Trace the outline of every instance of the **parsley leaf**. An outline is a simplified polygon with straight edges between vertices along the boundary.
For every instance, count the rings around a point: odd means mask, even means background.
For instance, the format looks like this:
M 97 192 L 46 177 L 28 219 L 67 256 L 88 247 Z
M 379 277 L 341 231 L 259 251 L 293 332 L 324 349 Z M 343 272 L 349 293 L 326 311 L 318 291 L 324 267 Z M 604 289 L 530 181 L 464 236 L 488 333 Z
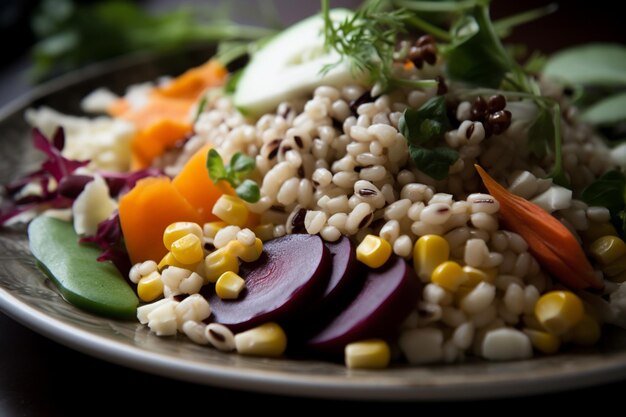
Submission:
M 459 156 L 458 152 L 449 148 L 442 147 L 431 149 L 409 145 L 409 151 L 410 155 L 420 170 L 436 180 L 442 180 L 447 177 L 450 166 L 455 163 Z
M 215 183 L 221 180 L 227 181 L 235 190 L 236 194 L 242 199 L 250 203 L 256 203 L 260 198 L 260 190 L 258 185 L 255 181 L 244 178 L 248 175 L 255 169 L 255 163 L 254 159 L 240 152 L 236 153 L 232 156 L 229 165 L 224 165 L 223 159 L 215 149 L 210 149 L 208 153 L 206 165 L 209 177 Z

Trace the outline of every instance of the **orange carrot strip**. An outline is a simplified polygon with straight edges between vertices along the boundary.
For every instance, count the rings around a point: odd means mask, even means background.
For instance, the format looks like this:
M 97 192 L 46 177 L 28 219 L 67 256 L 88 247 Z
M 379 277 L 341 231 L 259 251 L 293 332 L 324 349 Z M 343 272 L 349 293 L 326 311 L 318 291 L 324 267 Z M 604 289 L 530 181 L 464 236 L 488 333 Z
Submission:
M 475 166 L 485 186 L 491 195 L 498 200 L 500 207 L 500 216 L 505 227 L 523 237 L 529 245 L 529 250 L 538 261 L 548 272 L 565 285 L 575 289 L 595 288 L 600 290 L 604 286 L 603 281 L 595 275 L 592 267 L 575 237 L 561 222 L 537 205 L 508 191 L 494 180 L 488 173 L 479 166 Z

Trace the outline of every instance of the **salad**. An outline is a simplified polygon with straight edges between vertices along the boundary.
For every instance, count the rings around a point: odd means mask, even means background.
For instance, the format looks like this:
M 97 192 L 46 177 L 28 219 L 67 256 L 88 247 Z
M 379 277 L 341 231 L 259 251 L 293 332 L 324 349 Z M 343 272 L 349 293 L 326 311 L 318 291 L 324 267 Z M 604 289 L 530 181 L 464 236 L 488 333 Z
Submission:
M 572 345 L 593 346 L 601 339 L 603 326 L 626 326 L 626 176 L 626 145 L 618 141 L 624 118 L 623 76 L 604 69 L 626 62 L 626 47 L 601 43 L 567 50 L 548 58 L 535 54 L 520 60 L 500 40 L 513 26 L 552 11 L 539 8 L 495 23 L 489 16 L 489 1 L 367 1 L 357 10 L 333 9 L 323 0 L 320 12 L 267 39 L 225 47 L 205 63 L 178 76 L 132 86 L 121 97 L 103 87 L 83 99 L 83 110 L 101 115 L 89 118 L 61 114 L 50 108 L 30 109 L 25 116 L 33 128 L 33 144 L 47 156 L 40 169 L 5 186 L 0 223 L 28 222 L 30 249 L 66 300 L 88 311 L 119 319 L 137 319 L 158 336 L 183 338 L 227 352 L 266 357 L 289 355 L 342 361 L 350 368 L 385 368 L 394 363 L 426 364 L 460 362 L 471 356 L 496 361 L 554 354 Z M 227 68 L 240 55 L 249 55 L 248 63 L 234 72 Z

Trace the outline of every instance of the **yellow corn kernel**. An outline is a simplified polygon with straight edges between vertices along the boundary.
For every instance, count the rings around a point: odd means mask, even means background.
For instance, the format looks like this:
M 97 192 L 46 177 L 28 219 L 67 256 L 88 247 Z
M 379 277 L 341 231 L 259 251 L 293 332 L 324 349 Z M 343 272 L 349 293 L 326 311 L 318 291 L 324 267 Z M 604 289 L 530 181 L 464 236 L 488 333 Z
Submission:
M 570 333 L 568 340 L 573 343 L 584 346 L 591 346 L 596 344 L 600 338 L 601 334 L 601 328 L 597 321 L 586 313 L 576 326 L 574 326 Z
M 345 346 L 344 353 L 345 363 L 348 368 L 355 369 L 381 369 L 386 368 L 389 364 L 391 355 L 389 346 L 384 340 L 378 339 L 371 339 L 350 343 Z
M 215 285 L 215 290 L 217 295 L 222 299 L 237 299 L 242 290 L 245 288 L 245 280 L 235 273 L 231 271 L 227 271 L 222 274 L 218 279 Z
M 425 282 L 429 281 L 432 273 L 437 266 L 449 259 L 450 248 L 448 242 L 443 237 L 436 235 L 424 235 L 417 240 L 414 246 L 413 255 L 413 262 L 415 270 L 420 279 Z
M 583 238 L 586 243 L 590 244 L 594 242 L 598 239 L 604 236 L 617 236 L 617 232 L 615 228 L 612 224 L 608 222 L 598 223 L 594 222 L 590 222 L 586 231 L 582 232 Z
M 491 274 L 492 271 L 489 271 L 490 273 L 485 272 L 485 270 L 480 269 L 465 265 L 467 266 L 463 266 L 463 270 L 468 278 L 466 282 L 462 285 L 473 288 L 481 282 L 485 282 L 492 283 L 492 285 L 495 280 L 495 273 Z
M 545 354 L 553 354 L 558 352 L 561 343 L 559 338 L 554 335 L 544 331 L 533 329 L 524 329 L 523 331 L 529 338 L 534 348 L 539 351 Z
M 385 264 L 390 257 L 392 252 L 392 247 L 388 241 L 380 237 L 369 234 L 361 242 L 356 249 L 357 259 L 371 268 L 378 268 Z
M 626 257 L 626 244 L 623 240 L 616 236 L 610 236 L 606 235 L 597 239 L 590 245 L 589 250 L 594 259 L 603 266 L 606 266 L 623 258 Z
M 235 273 L 239 273 L 239 264 L 237 258 L 223 247 L 210 253 L 205 258 L 205 277 L 208 282 L 216 282 L 221 275 L 227 271 L 231 271 Z
M 433 271 L 431 275 L 431 281 L 434 283 L 451 292 L 455 292 L 458 288 L 468 280 L 468 277 L 461 266 L 457 263 L 453 261 L 446 261 L 437 266 Z
M 204 224 L 203 226 L 203 230 L 204 236 L 210 238 L 214 238 L 218 231 L 227 226 L 228 224 L 222 221 L 212 221 L 214 222 L 209 222 Z
M 163 295 L 164 286 L 160 275 L 158 271 L 154 271 L 148 275 L 141 278 L 138 283 L 137 289 L 137 293 L 140 299 L 145 302 L 150 302 L 158 298 Z
M 234 225 L 242 227 L 246 224 L 248 217 L 248 209 L 244 202 L 238 197 L 226 194 L 224 194 L 216 201 L 211 212 L 223 221 L 230 225 Z
M 232 254 L 240 258 L 244 262 L 252 262 L 257 260 L 261 256 L 263 249 L 263 242 L 258 238 L 255 239 L 255 244 L 250 246 L 246 246 L 238 240 L 233 240 L 228 243 L 225 249 Z
M 539 322 L 547 331 L 556 336 L 561 336 L 573 328 L 581 321 L 584 316 L 584 309 L 583 304 L 579 297 L 573 293 L 568 291 L 551 291 L 541 296 L 535 306 L 535 314 Z
M 202 244 L 202 240 L 193 234 L 187 234 L 174 242 L 171 246 L 171 253 L 178 261 L 184 264 L 195 264 L 202 261 L 204 256 L 204 252 Z
M 161 271 L 169 266 L 175 266 L 181 268 L 192 270 L 196 269 L 198 263 L 194 264 L 185 264 L 177 260 L 171 252 L 168 252 L 161 260 L 158 265 L 158 269 Z
M 203 236 L 203 231 L 201 227 L 197 224 L 192 222 L 176 222 L 169 225 L 165 230 L 163 236 L 163 242 L 168 251 L 171 251 L 171 247 L 174 242 L 183 237 L 189 234 L 196 235 L 201 241 Z
M 277 323 L 270 322 L 259 326 L 235 335 L 235 344 L 237 352 L 241 354 L 248 355 L 270 357 L 277 357 L 283 354 L 287 345 L 287 338 L 283 329 Z
M 273 229 L 274 231 L 274 225 L 270 223 L 266 223 L 264 224 L 260 224 L 252 228 L 252 230 L 258 238 L 259 238 L 263 241 L 265 241 L 270 240 L 274 238 Z
M 603 267 L 602 270 L 605 275 L 608 279 L 619 276 L 625 272 L 626 272 L 626 256 L 625 256 Z

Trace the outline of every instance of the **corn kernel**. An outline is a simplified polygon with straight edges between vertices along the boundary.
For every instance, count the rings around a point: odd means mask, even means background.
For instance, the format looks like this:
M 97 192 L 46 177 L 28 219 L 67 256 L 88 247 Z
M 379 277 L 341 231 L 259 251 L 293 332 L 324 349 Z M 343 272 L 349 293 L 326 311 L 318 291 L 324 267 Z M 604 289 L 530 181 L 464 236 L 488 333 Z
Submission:
M 230 225 L 234 225 L 242 227 L 246 224 L 248 217 L 248 209 L 242 200 L 235 196 L 224 194 L 216 201 L 211 212 L 223 221 Z
M 177 260 L 171 252 L 168 252 L 161 260 L 158 265 L 158 269 L 161 271 L 169 266 L 174 266 L 185 269 L 195 270 L 198 264 L 199 263 L 193 264 L 185 264 Z
M 180 262 L 187 265 L 196 264 L 202 260 L 204 256 L 204 252 L 202 244 L 202 240 L 193 234 L 187 234 L 174 242 L 171 246 L 171 254 Z
M 236 240 L 231 241 L 226 245 L 226 250 L 232 254 L 238 257 L 244 262 L 253 262 L 257 260 L 261 255 L 263 250 L 263 244 L 260 238 L 255 238 L 255 244 L 250 246 L 243 245 L 240 241 Z
M 391 355 L 389 346 L 384 340 L 378 339 L 367 340 L 350 343 L 345 346 L 344 354 L 346 367 L 353 369 L 381 369 L 386 368 L 389 364 Z
M 161 275 L 156 271 L 154 271 L 148 275 L 141 278 L 138 283 L 137 289 L 137 293 L 140 299 L 145 302 L 150 302 L 158 298 L 163 295 L 163 291 L 164 287 L 163 283 L 161 279 Z
M 283 354 L 287 345 L 287 338 L 285 333 L 279 325 L 273 322 L 270 322 L 259 326 L 235 335 L 235 344 L 237 352 L 241 354 L 248 355 L 270 357 L 277 357 Z
M 378 268 L 385 264 L 390 257 L 392 252 L 392 248 L 389 242 L 387 240 L 371 234 L 366 236 L 358 246 L 356 252 L 358 260 L 372 268 Z
M 617 236 L 617 232 L 615 228 L 611 223 L 605 222 L 601 223 L 593 222 L 589 222 L 588 228 L 586 231 L 582 232 L 584 241 L 589 244 L 593 243 L 598 239 L 604 236 Z
M 601 328 L 597 321 L 590 316 L 586 314 L 583 317 L 572 330 L 569 335 L 569 341 L 578 345 L 587 346 L 591 346 L 597 343 L 601 335 Z
M 481 282 L 488 282 L 493 284 L 495 280 L 495 270 L 492 269 L 489 273 L 484 270 L 473 267 L 467 265 L 463 266 L 463 270 L 468 278 L 466 282 L 462 285 L 469 287 L 474 287 Z
M 274 238 L 273 229 L 274 231 L 274 225 L 270 223 L 265 223 L 267 224 L 261 224 L 256 226 L 252 229 L 256 236 L 262 240 L 263 241 L 265 241 L 270 240 Z
M 203 230 L 204 236 L 210 238 L 214 238 L 218 231 L 227 226 L 228 224 L 222 221 L 216 221 L 212 222 L 208 222 L 203 225 Z
M 163 242 L 168 251 L 171 251 L 171 247 L 174 242 L 183 237 L 189 234 L 195 235 L 202 241 L 203 233 L 202 228 L 198 224 L 191 222 L 176 222 L 169 225 L 165 230 L 163 236 Z
M 614 277 L 618 276 L 625 272 L 626 272 L 626 256 L 625 256 L 603 267 L 602 270 L 606 277 L 610 279 Z
M 533 347 L 537 350 L 545 354 L 552 354 L 556 353 L 559 349 L 561 344 L 560 339 L 556 336 L 547 332 L 539 330 L 533 329 L 524 329 L 523 331 L 529 338 Z
M 242 290 L 245 288 L 245 280 L 235 273 L 231 271 L 227 271 L 222 274 L 218 279 L 215 285 L 215 290 L 217 295 L 222 299 L 237 299 Z
M 231 271 L 235 273 L 239 273 L 239 264 L 236 257 L 224 248 L 218 249 L 208 254 L 205 258 L 205 279 L 209 282 L 216 282 L 221 275 L 227 271 Z
M 468 279 L 467 275 L 459 264 L 453 261 L 447 261 L 442 263 L 433 270 L 431 277 L 431 281 L 436 284 L 449 291 L 454 292 L 458 289 L 459 286 L 465 283 Z
M 616 236 L 603 236 L 594 241 L 590 246 L 589 250 L 591 254 L 598 263 L 605 266 L 617 261 L 626 256 L 626 244 L 623 240 Z
M 535 306 L 535 314 L 539 322 L 547 331 L 556 336 L 562 335 L 569 331 L 581 321 L 584 315 L 584 308 L 581 299 L 573 293 L 568 291 L 551 291 L 541 296 Z
M 448 242 L 443 237 L 436 235 L 424 235 L 417 240 L 414 246 L 413 255 L 413 263 L 416 272 L 422 281 L 426 282 L 430 281 L 431 275 L 436 267 L 449 259 L 449 254 L 450 250 Z

